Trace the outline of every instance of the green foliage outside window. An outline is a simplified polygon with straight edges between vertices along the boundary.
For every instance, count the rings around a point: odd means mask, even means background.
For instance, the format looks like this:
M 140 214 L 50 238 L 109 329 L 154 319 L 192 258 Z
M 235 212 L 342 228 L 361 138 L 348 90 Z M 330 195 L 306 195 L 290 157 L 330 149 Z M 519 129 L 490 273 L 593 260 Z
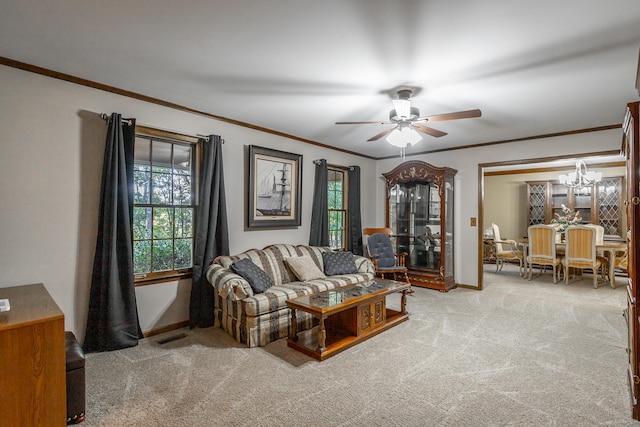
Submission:
M 133 224 L 134 250 L 134 271 L 136 275 L 192 268 L 194 210 L 193 206 L 192 159 L 192 146 L 187 146 L 138 138 L 136 142 L 136 160 L 134 166 L 134 201 Z
M 345 175 L 344 171 L 336 169 L 328 169 L 328 199 L 329 221 L 329 240 L 331 249 L 345 249 L 346 214 L 345 201 Z

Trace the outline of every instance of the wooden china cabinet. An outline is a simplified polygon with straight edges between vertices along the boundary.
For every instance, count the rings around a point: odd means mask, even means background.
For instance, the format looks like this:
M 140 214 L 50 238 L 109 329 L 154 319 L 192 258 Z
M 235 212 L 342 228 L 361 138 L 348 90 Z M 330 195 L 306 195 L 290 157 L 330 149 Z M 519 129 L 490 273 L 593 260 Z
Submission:
M 408 161 L 398 166 L 388 173 L 383 173 L 386 183 L 387 200 L 386 219 L 387 226 L 393 230 L 394 244 L 398 253 L 407 252 L 406 264 L 410 281 L 414 286 L 431 288 L 446 292 L 456 286 L 454 276 L 454 177 L 457 171 L 447 167 L 437 167 L 421 161 Z

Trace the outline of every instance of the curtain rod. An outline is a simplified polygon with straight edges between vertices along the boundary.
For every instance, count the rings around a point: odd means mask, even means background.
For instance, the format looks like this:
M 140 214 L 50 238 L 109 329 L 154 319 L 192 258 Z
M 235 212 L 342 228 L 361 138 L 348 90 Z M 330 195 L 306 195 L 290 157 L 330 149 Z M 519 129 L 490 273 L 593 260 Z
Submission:
M 347 169 L 352 171 L 354 170 L 354 166 L 343 166 L 331 164 L 326 164 L 329 166 L 338 168 L 342 168 Z M 315 160 L 311 161 L 316 165 L 320 164 L 322 159 L 317 159 Z
M 110 115 L 103 113 L 101 115 L 100 113 L 100 118 L 106 121 L 109 121 L 111 117 Z M 128 119 L 122 119 L 122 123 L 123 122 L 129 125 L 132 125 L 132 121 Z
M 209 141 L 209 138 L 210 139 L 208 135 L 204 135 L 196 134 L 194 135 L 182 133 L 183 132 L 168 131 L 149 126 L 144 126 L 146 127 L 159 130 L 160 131 L 172 132 L 173 133 L 199 139 L 204 139 L 202 140 Z M 105 113 L 100 113 L 100 118 L 106 121 L 110 120 L 111 116 Z M 132 125 L 132 121 L 130 120 L 123 119 L 122 121 L 128 124 L 128 125 Z M 222 139 L 222 143 L 224 144 L 226 140 Z

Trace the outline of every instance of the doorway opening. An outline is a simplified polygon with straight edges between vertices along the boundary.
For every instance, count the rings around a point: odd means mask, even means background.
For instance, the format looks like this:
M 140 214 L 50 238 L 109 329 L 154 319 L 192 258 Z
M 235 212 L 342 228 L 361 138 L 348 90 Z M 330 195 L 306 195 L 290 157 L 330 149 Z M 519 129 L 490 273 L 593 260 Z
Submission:
M 478 169 L 478 255 L 478 291 L 484 288 L 485 263 L 492 261 L 486 257 L 485 232 L 493 222 L 500 225 L 501 238 L 515 239 L 525 237 L 527 231 L 529 216 L 529 208 L 526 181 L 546 180 L 548 181 L 557 180 L 560 174 L 565 174 L 575 167 L 577 161 L 582 159 L 591 169 L 605 171 L 606 176 L 621 176 L 626 181 L 626 172 L 624 158 L 619 151 L 605 151 L 607 152 L 586 153 L 564 156 L 538 158 L 479 164 Z M 622 211 L 623 223 L 622 227 L 626 227 L 626 213 Z M 624 181 L 621 188 L 626 188 Z

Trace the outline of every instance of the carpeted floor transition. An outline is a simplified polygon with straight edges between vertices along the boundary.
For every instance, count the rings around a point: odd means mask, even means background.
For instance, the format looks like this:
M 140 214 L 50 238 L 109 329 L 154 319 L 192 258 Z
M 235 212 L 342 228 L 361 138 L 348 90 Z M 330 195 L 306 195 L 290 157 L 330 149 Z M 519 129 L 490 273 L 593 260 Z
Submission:
M 485 266 L 485 291 L 458 289 L 445 293 L 419 288 L 407 299 L 410 320 L 321 363 L 287 347 L 284 339 L 262 348 L 245 349 L 218 328 L 175 331 L 141 341 L 135 348 L 87 356 L 87 417 L 84 426 L 515 426 L 640 426 L 630 418 L 627 376 L 627 331 L 622 312 L 626 305 L 625 280 L 619 277 L 616 290 L 605 284 L 594 290 L 589 277 L 569 285 L 553 284 L 548 274 L 530 282 L 518 276 L 517 267 L 511 266 L 496 274 L 494 266 Z M 389 297 L 389 306 L 399 309 L 399 295 Z

